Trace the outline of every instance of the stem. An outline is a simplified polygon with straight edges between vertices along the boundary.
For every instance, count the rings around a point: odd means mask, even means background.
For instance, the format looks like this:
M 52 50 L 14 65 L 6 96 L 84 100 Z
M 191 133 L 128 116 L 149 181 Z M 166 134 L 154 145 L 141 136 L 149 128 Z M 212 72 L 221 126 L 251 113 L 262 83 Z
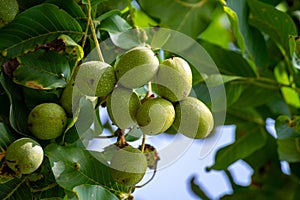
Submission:
M 82 43 L 82 48 L 84 48 L 88 35 L 88 32 L 90 24 L 90 15 L 89 15 L 87 20 L 87 24 L 84 37 Z M 91 5 L 88 5 L 88 11 L 90 6 Z
M 282 86 L 283 87 L 288 87 L 294 89 L 299 95 L 300 93 L 300 88 L 295 87 L 291 87 L 293 86 L 289 84 L 289 85 L 281 83 L 278 83 L 278 82 L 268 78 L 263 77 L 260 77 L 256 78 L 245 78 L 238 81 L 234 81 L 235 84 L 241 84 L 246 83 L 251 84 L 264 88 L 274 90 L 280 90 Z
M 144 153 L 145 148 L 146 136 L 144 132 L 143 135 L 141 147 L 141 152 Z
M 141 188 L 148 184 L 149 183 L 153 180 L 156 174 L 157 170 L 157 166 L 158 160 L 156 160 L 155 168 L 151 177 L 148 181 L 141 185 L 135 186 L 135 188 Z
M 117 137 L 114 135 L 109 135 L 111 136 L 96 136 L 93 138 L 106 139 Z
M 96 48 L 98 55 L 100 61 L 104 62 L 104 59 L 99 45 L 96 32 L 93 21 L 91 15 L 91 9 L 92 11 L 90 0 L 88 0 L 88 17 L 89 23 L 92 33 L 93 39 L 95 43 Z
M 33 188 L 30 189 L 32 193 L 41 192 L 46 191 L 52 188 L 53 188 L 58 185 L 57 183 L 53 183 L 45 187 L 37 189 L 31 189 Z

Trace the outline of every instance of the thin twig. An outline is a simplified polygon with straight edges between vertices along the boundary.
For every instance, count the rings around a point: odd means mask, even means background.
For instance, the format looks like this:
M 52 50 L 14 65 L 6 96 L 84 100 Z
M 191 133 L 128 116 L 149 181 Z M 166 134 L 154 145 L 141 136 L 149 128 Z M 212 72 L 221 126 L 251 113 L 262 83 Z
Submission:
M 104 62 L 104 60 L 99 44 L 97 37 L 96 31 L 95 28 L 91 15 L 91 9 L 92 11 L 90 0 L 88 0 L 88 6 L 89 4 L 88 11 L 88 18 L 90 26 L 92 33 L 93 39 L 95 43 L 96 48 L 98 56 L 100 61 Z

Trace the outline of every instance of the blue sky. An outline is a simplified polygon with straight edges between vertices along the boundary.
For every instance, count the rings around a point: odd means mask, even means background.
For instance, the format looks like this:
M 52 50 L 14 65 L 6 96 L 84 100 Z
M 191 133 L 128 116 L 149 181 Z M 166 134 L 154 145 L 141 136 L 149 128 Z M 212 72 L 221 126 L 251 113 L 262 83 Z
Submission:
M 209 143 L 203 144 L 203 142 L 198 141 L 194 141 L 187 151 L 178 159 L 168 166 L 158 171 L 154 179 L 147 185 L 141 189 L 137 189 L 134 193 L 135 200 L 143 200 L 164 199 L 181 200 L 198 199 L 190 192 L 189 181 L 192 175 L 197 176 L 197 182 L 200 182 L 205 188 L 212 198 L 216 198 L 225 193 L 229 193 L 231 190 L 228 185 L 227 180 L 223 175 L 223 173 L 215 171 L 208 172 L 204 171 L 206 167 L 212 165 L 213 163 L 216 150 L 225 145 L 232 143 L 234 134 L 232 127 L 225 127 L 218 130 L 218 131 L 214 138 L 218 141 L 215 146 L 207 155 L 202 157 L 200 152 L 205 147 L 202 145 L 210 145 Z M 240 167 L 237 171 L 233 166 L 232 169 L 239 178 L 241 183 L 247 181 L 250 171 L 240 164 L 236 165 Z

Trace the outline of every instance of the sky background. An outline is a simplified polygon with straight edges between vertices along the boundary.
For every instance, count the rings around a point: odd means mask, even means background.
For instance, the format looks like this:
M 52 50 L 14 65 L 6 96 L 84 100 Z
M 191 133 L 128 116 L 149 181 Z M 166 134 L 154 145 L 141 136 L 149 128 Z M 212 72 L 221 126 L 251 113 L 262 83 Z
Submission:
M 199 198 L 192 193 L 190 187 L 189 182 L 192 176 L 196 176 L 196 182 L 201 184 L 211 199 L 219 199 L 219 197 L 232 192 L 230 185 L 224 173 L 220 171 L 213 171 L 208 172 L 204 169 L 214 164 L 214 157 L 218 149 L 234 142 L 234 137 L 235 125 L 218 127 L 215 134 L 207 139 L 203 140 L 194 140 L 188 139 L 180 134 L 175 137 L 169 135 L 163 134 L 147 138 L 146 142 L 154 146 L 157 150 L 161 159 L 159 162 L 159 168 L 153 180 L 142 188 L 136 189 L 133 194 L 135 200 L 161 200 L 165 199 L 180 200 L 193 200 Z M 243 161 L 237 161 L 228 168 L 232 175 L 236 183 L 245 186 L 250 185 L 250 178 L 253 172 L 251 168 Z M 88 149 L 98 150 L 97 148 L 112 144 L 115 140 L 108 140 L 98 139 L 89 144 Z M 266 128 L 275 138 L 274 120 L 268 119 Z M 151 177 L 152 173 L 150 170 L 138 185 L 145 183 Z M 105 121 L 108 119 L 106 109 L 101 110 L 101 121 Z M 282 161 L 282 168 L 285 173 L 289 173 L 288 165 Z M 142 142 L 139 140 L 130 144 L 136 147 Z M 181 153 L 181 146 L 185 146 L 184 151 Z
M 222 147 L 234 142 L 234 134 L 235 126 L 225 126 L 218 128 L 216 135 L 210 139 L 213 146 L 214 144 L 213 140 L 217 142 L 210 152 L 203 158 L 200 156 L 201 149 L 206 145 L 211 145 L 200 141 L 194 141 L 188 150 L 177 160 L 169 166 L 158 171 L 153 181 L 144 187 L 136 190 L 133 194 L 136 200 L 151 200 L 155 199 L 160 200 L 164 199 L 181 200 L 189 200 L 200 199 L 192 193 L 189 185 L 189 181 L 192 176 L 196 176 L 197 183 L 200 183 L 207 192 L 208 196 L 213 199 L 217 199 L 221 196 L 232 192 L 229 182 L 223 172 L 213 170 L 209 172 L 205 171 L 206 167 L 211 166 L 214 162 L 214 157 L 217 150 Z M 250 184 L 250 178 L 253 172 L 253 171 L 244 161 L 237 161 L 228 168 L 232 174 L 235 181 L 238 184 L 246 186 Z M 274 124 L 274 120 L 267 120 L 267 130 L 275 137 Z M 288 165 L 282 161 L 282 167 L 284 172 L 289 173 Z

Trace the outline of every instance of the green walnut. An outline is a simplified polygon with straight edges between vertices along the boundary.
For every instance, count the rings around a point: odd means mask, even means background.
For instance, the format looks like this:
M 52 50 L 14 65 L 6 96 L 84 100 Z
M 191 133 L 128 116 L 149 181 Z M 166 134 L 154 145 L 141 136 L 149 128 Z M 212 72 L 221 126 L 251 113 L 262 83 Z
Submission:
M 152 98 L 154 99 L 149 99 L 144 102 L 140 107 L 137 112 L 137 116 L 136 116 L 138 124 L 143 132 L 144 133 L 148 135 L 155 135 L 163 132 L 167 130 L 172 124 L 174 120 L 175 116 L 175 110 L 173 104 L 169 101 L 165 99 L 161 98 Z
M 19 9 L 18 4 L 16 0 L 0 0 L 0 28 L 6 25 L 12 21 L 14 19 L 17 14 Z
M 70 83 L 71 84 L 67 84 L 60 98 L 60 103 L 62 107 L 63 107 L 66 112 L 68 116 L 72 116 L 73 110 L 72 104 L 73 102 L 72 103 L 73 94 L 74 84 Z
M 137 88 L 143 86 L 149 82 L 153 78 L 156 73 L 158 69 L 159 63 L 158 59 L 151 49 L 144 47 L 136 47 L 126 52 L 120 59 L 117 63 L 115 69 L 116 75 L 119 83 L 125 87 L 132 89 Z
M 188 97 L 186 98 L 175 105 L 175 109 L 176 115 L 173 125 L 177 131 L 188 137 L 194 139 L 199 139 L 207 137 L 212 130 L 214 125 L 214 121 L 213 116 L 211 112 L 207 106 L 201 101 L 193 97 Z
M 30 113 L 28 117 L 28 127 L 32 134 L 37 138 L 43 140 L 47 140 L 56 138 L 61 135 L 64 131 L 66 127 L 67 121 L 67 116 L 65 111 L 60 105 L 53 103 L 42 103 L 33 108 Z
M 104 97 L 111 93 L 114 88 L 116 83 L 116 79 L 115 75 L 114 68 L 108 64 L 100 61 L 90 61 L 84 63 L 79 66 L 79 69 L 75 80 L 75 84 L 78 88 L 81 93 L 88 96 Z
M 5 157 L 6 161 L 5 161 L 8 167 L 18 174 L 29 174 L 33 172 L 38 169 L 41 164 L 43 160 L 44 154 L 42 147 L 35 141 L 29 138 L 22 138 L 15 141 L 11 144 L 8 146 Z
M 131 146 L 127 146 L 119 150 L 113 155 L 110 166 L 110 169 L 112 177 L 115 181 L 121 184 L 129 186 L 133 186 L 140 182 L 144 176 L 147 168 L 147 160 L 145 156 L 140 150 L 135 148 Z
M 139 98 L 136 93 L 129 89 L 122 87 L 116 87 L 110 95 L 108 96 L 107 101 L 107 110 L 110 118 L 115 125 L 122 129 L 126 129 L 131 127 L 137 124 L 135 116 L 140 105 L 141 104 Z
M 74 81 L 72 81 L 68 83 L 64 89 L 60 98 L 60 104 L 64 109 L 69 117 L 72 117 L 74 112 L 79 108 L 79 104 L 80 98 L 84 96 L 84 95 L 80 93 L 79 89 L 75 86 Z M 96 98 L 95 96 L 94 98 Z
M 157 88 L 157 94 L 164 98 L 165 98 L 173 102 L 179 101 L 183 99 L 188 96 L 191 90 L 192 86 L 192 74 L 191 69 L 188 63 L 183 59 L 179 57 L 173 57 L 163 61 L 160 65 L 156 76 L 154 82 Z

